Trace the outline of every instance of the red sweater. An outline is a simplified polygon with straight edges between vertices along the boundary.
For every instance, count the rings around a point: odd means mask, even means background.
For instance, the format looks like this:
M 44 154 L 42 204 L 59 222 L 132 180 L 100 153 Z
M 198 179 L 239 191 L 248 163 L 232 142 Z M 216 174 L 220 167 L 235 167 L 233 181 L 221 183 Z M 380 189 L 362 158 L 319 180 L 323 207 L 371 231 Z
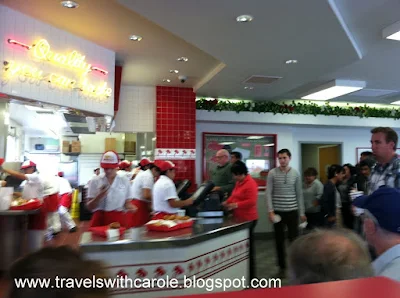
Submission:
M 245 179 L 241 182 L 237 181 L 235 187 L 233 190 L 231 195 L 226 202 L 229 204 L 232 203 L 237 203 L 237 208 L 233 209 L 233 213 L 234 217 L 240 220 L 248 221 L 257 220 L 258 218 L 257 204 L 258 194 L 258 185 L 250 175 L 246 175 Z

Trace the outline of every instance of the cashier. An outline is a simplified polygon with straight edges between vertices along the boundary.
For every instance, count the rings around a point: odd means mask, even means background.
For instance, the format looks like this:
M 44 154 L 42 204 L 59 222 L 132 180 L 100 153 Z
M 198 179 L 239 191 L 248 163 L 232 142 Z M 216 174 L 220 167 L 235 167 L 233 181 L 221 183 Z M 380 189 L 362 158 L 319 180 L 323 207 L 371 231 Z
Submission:
M 136 167 L 133 171 L 132 179 L 135 179 L 138 174 L 143 172 L 149 169 L 151 165 L 153 162 L 146 158 L 143 158 L 139 163 L 137 169 Z
M 36 169 L 36 164 L 28 160 L 22 163 L 20 170 L 24 173 L 8 169 L 1 168 L 3 172 L 22 180 L 27 180 L 23 188 L 22 198 L 27 200 L 34 199 L 39 199 L 44 201 L 39 214 L 30 215 L 28 222 L 28 243 L 29 249 L 33 251 L 41 248 L 46 230 L 47 228 L 49 238 L 54 235 L 60 232 L 61 226 L 58 210 L 59 198 L 58 199 L 59 187 L 56 177 L 52 176 L 45 177 L 44 175 L 38 173 Z
M 117 173 L 120 175 L 126 176 L 129 180 L 131 180 L 133 175 L 133 172 L 131 170 L 131 165 L 132 163 L 127 160 L 124 160 L 119 163 L 119 169 Z
M 147 223 L 150 219 L 152 197 L 152 193 L 155 179 L 159 177 L 161 171 L 159 167 L 153 164 L 151 164 L 149 168 L 136 177 L 132 182 L 131 189 L 133 199 L 131 203 L 137 207 L 137 213 L 128 216 L 128 221 L 130 216 L 129 227 L 137 227 L 142 226 Z
M 258 217 L 257 205 L 258 193 L 258 186 L 252 177 L 248 174 L 248 170 L 245 164 L 241 161 L 236 161 L 232 166 L 231 171 L 236 182 L 235 186 L 230 197 L 224 202 L 222 204 L 227 210 L 231 210 L 233 212 L 233 216 L 240 221 L 247 221 L 251 222 L 249 239 L 250 245 L 250 279 L 255 278 L 255 267 L 254 236 L 254 229 L 257 223 Z
M 173 180 L 175 177 L 176 172 L 175 165 L 169 161 L 165 161 L 157 160 L 153 163 L 161 170 L 160 177 L 154 185 L 153 192 L 153 209 L 155 214 L 153 219 L 159 219 L 163 218 L 166 214 L 176 214 L 183 207 L 192 205 L 194 201 L 192 197 L 186 200 L 179 200 Z
M 215 185 L 211 192 L 219 192 L 224 195 L 226 194 L 229 196 L 235 186 L 231 171 L 230 154 L 226 149 L 222 149 L 217 152 L 215 157 L 216 159 L 217 166 L 211 173 L 211 180 Z
M 133 212 L 136 211 L 136 207 L 131 203 L 132 196 L 131 195 L 129 179 L 123 176 L 117 175 L 117 171 L 119 164 L 118 154 L 113 151 L 107 151 L 102 155 L 101 162 L 101 166 L 105 173 L 92 180 L 89 186 L 87 198 L 88 198 L 87 207 L 90 210 L 94 212 L 90 226 L 105 226 L 115 222 L 117 222 L 122 226 L 126 226 L 126 216 L 125 211 Z

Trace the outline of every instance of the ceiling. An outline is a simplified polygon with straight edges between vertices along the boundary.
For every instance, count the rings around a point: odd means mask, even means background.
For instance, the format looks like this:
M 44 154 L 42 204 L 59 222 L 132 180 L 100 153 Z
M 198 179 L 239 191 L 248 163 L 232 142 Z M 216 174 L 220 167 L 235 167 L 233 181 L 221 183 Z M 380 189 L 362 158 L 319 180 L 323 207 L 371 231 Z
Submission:
M 122 83 L 126 85 L 162 85 L 194 87 L 198 96 L 268 100 L 296 99 L 312 88 L 334 79 L 367 81 L 367 88 L 360 92 L 340 97 L 334 101 L 345 101 L 379 103 L 389 103 L 398 99 L 400 92 L 400 60 L 398 56 L 400 42 L 382 39 L 382 29 L 400 20 L 400 2 L 396 0 L 313 0 L 302 1 L 290 0 L 220 0 L 216 1 L 180 0 L 75 0 L 81 5 L 75 9 L 64 9 L 57 0 L 0 0 L 5 5 L 115 51 L 117 55 L 117 63 L 123 66 Z M 243 84 L 252 75 L 282 77 L 270 84 Z M 242 14 L 251 14 L 255 19 L 249 23 L 236 23 L 235 18 Z M 170 74 L 169 69 L 177 69 L 189 78 L 185 84 L 180 83 L 176 74 Z M 135 42 L 128 39 L 131 34 L 142 35 L 143 41 Z M 179 62 L 175 59 L 181 56 L 189 57 L 189 62 Z M 285 64 L 288 59 L 298 59 L 298 64 Z M 163 83 L 164 78 L 172 79 L 170 84 Z M 245 90 L 246 85 L 254 88 Z

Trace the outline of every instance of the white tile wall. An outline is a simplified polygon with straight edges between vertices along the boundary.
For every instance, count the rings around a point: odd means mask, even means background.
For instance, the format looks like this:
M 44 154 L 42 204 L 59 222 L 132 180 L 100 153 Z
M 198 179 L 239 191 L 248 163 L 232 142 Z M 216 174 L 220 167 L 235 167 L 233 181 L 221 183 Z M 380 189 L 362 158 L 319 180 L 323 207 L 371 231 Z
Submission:
M 113 115 L 114 99 L 114 93 L 104 102 L 97 101 L 91 98 L 85 97 L 79 91 L 70 89 L 50 88 L 49 84 L 42 81 L 39 85 L 30 83 L 23 78 L 14 78 L 8 81 L 4 80 L 3 61 L 14 61 L 17 63 L 22 63 L 39 68 L 46 73 L 55 73 L 73 79 L 79 78 L 78 73 L 73 70 L 57 66 L 48 62 L 38 61 L 34 60 L 31 52 L 15 45 L 10 45 L 6 40 L 10 38 L 31 45 L 40 39 L 45 39 L 49 42 L 51 49 L 58 53 L 68 53 L 75 50 L 86 56 L 86 62 L 104 69 L 108 70 L 108 75 L 105 76 L 96 72 L 89 73 L 87 76 L 90 83 L 96 86 L 105 80 L 110 88 L 114 89 L 115 61 L 115 53 L 102 47 L 44 23 L 1 5 L 0 7 L 0 92 L 19 97 L 26 98 L 99 113 L 109 115 Z
M 155 132 L 156 102 L 156 86 L 121 86 L 119 110 L 116 116 L 116 125 L 114 131 L 119 132 Z

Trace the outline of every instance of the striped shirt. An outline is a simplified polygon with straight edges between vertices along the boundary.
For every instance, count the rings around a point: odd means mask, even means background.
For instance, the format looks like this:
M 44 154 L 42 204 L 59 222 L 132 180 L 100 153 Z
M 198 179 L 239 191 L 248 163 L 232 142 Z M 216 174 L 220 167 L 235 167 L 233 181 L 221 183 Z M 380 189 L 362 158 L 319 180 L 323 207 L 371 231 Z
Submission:
M 269 212 L 276 210 L 286 212 L 295 210 L 299 210 L 300 216 L 304 216 L 304 202 L 302 188 L 302 183 L 301 178 L 298 172 L 294 169 L 290 168 L 288 172 L 282 172 L 279 167 L 273 169 L 268 173 L 267 180 L 267 191 L 266 189 L 267 207 Z

